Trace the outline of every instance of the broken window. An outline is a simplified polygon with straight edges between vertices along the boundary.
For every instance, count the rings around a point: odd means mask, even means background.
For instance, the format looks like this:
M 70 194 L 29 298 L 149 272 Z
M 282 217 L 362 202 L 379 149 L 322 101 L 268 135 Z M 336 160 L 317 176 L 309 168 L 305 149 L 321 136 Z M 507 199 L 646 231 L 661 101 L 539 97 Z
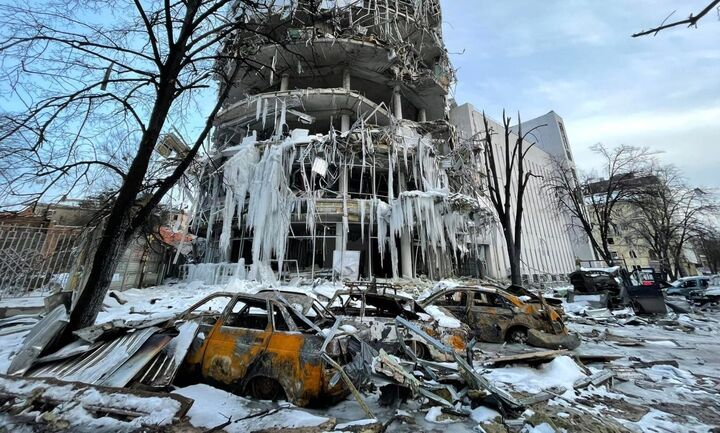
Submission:
M 467 293 L 463 291 L 458 291 L 452 292 L 446 294 L 442 297 L 439 300 L 436 304 L 440 306 L 457 307 L 462 307 L 467 305 Z
M 228 304 L 232 299 L 232 295 L 226 294 L 220 294 L 211 296 L 201 301 L 188 309 L 185 314 L 189 321 L 191 320 L 202 317 L 205 324 L 214 324 L 219 316 L 225 309 Z
M 474 297 L 474 306 L 502 308 L 507 306 L 501 296 L 495 294 L 487 293 L 476 293 Z
M 290 331 L 290 328 L 282 313 L 281 309 L 277 305 L 273 305 L 272 308 L 273 315 L 274 331 Z

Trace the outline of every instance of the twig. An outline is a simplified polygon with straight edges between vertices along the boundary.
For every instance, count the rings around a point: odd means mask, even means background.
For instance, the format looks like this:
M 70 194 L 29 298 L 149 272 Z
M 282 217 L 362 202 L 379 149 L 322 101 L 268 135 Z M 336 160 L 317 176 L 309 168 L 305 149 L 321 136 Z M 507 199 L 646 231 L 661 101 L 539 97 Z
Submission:
M 662 30 L 681 25 L 688 24 L 688 27 L 696 26 L 698 21 L 707 14 L 714 8 L 720 5 L 720 0 L 713 0 L 701 11 L 696 15 L 690 14 L 690 16 L 686 19 L 665 24 L 665 22 L 672 14 L 667 17 L 660 26 L 634 34 L 631 36 L 634 37 L 644 36 L 652 33 L 655 35 Z
M 221 424 L 204 431 L 201 433 L 214 433 L 220 431 L 231 424 L 241 421 L 254 418 L 262 417 L 278 412 L 285 408 L 283 407 L 279 408 L 273 409 L 268 409 L 251 415 L 233 420 L 230 418 L 225 422 Z

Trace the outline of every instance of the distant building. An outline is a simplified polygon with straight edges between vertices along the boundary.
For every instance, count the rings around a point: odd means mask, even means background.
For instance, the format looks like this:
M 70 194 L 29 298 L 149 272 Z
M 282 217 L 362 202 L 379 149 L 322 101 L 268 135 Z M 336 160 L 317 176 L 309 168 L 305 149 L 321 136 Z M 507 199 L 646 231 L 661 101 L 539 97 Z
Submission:
M 77 275 L 76 283 L 80 280 L 83 270 L 78 260 L 85 258 L 83 251 L 98 222 L 99 202 L 92 200 L 66 200 L 52 204 L 40 203 L 17 212 L 0 212 L 0 292 L 20 294 L 31 291 L 49 291 L 65 287 L 72 280 L 71 275 Z M 187 216 L 182 213 L 170 213 L 168 227 L 160 227 L 157 236 L 138 236 L 127 248 L 118 263 L 110 288 L 119 290 L 156 285 L 161 283 L 172 260 L 175 247 L 190 245 L 192 238 L 181 234 L 177 228 L 187 224 Z
M 571 224 L 570 215 L 560 212 L 544 188 L 541 179 L 533 179 L 528 184 L 524 201 L 523 232 L 522 271 L 524 280 L 532 283 L 564 280 L 565 275 L 575 270 L 577 261 L 591 259 L 592 255 L 587 237 L 582 233 L 576 233 L 569 228 Z M 526 162 L 527 168 L 537 175 L 548 175 L 553 156 L 567 159 L 568 163 L 573 167 L 572 156 L 560 117 L 552 112 L 544 116 L 523 123 L 523 130 L 527 131 L 536 125 L 548 125 L 537 129 L 528 137 L 525 149 L 533 142 L 539 143 L 528 151 Z M 500 226 L 484 238 L 479 240 L 482 256 L 485 261 L 488 275 L 494 277 L 506 277 L 509 272 L 509 262 Z M 461 139 L 485 135 L 482 114 L 468 103 L 450 110 L 450 120 L 456 126 Z M 496 155 L 502 155 L 504 143 L 502 137 L 503 126 L 489 118 L 490 125 L 498 134 L 494 143 L 497 148 Z M 511 140 L 516 140 L 517 136 L 514 130 L 511 134 Z M 499 160 L 495 163 L 503 167 L 503 161 Z M 514 212 L 515 204 L 513 197 L 512 206 Z
M 609 250 L 614 261 L 630 271 L 643 268 L 652 268 L 660 272 L 663 268 L 657 253 L 637 231 L 633 229 L 633 221 L 639 218 L 636 205 L 627 200 L 617 201 L 614 207 L 610 222 L 607 239 Z M 701 275 L 704 271 L 703 256 L 697 252 L 695 247 L 688 242 L 683 249 L 679 266 L 682 274 L 689 275 Z M 656 184 L 658 188 L 662 188 L 658 178 L 652 175 L 638 176 L 632 173 L 617 176 L 616 182 L 622 182 L 626 188 L 636 188 L 652 186 Z M 608 188 L 606 179 L 599 179 L 584 186 L 584 193 L 586 198 L 596 195 L 604 195 Z M 592 217 L 596 213 L 592 211 L 593 201 L 589 199 L 586 201 L 590 218 L 596 229 L 595 238 L 600 239 L 597 221 Z M 604 198 L 600 197 L 596 202 L 600 204 Z

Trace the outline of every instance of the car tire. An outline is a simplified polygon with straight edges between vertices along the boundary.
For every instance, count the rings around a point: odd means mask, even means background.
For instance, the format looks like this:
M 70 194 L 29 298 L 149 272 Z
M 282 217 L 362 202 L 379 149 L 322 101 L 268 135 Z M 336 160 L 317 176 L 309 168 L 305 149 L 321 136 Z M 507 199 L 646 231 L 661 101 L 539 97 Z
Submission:
M 285 399 L 285 393 L 279 382 L 271 378 L 263 376 L 257 376 L 250 381 L 247 386 L 247 392 L 252 398 L 260 400 L 268 400 L 275 401 Z
M 527 328 L 521 327 L 514 327 L 509 330 L 506 335 L 506 341 L 510 343 L 526 344 L 528 337 L 528 332 Z
M 430 355 L 429 350 L 424 344 L 419 342 L 415 340 L 407 340 L 405 343 L 410 350 L 414 353 L 417 358 L 425 360 L 430 360 Z

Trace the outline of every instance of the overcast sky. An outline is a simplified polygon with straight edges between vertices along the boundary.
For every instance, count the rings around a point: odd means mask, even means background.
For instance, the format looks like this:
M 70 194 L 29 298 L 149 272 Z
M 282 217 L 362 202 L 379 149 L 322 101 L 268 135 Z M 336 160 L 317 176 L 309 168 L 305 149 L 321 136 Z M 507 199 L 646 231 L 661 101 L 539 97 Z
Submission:
M 693 183 L 702 186 L 720 188 L 720 23 L 716 12 L 711 12 L 696 29 L 676 28 L 667 30 L 654 37 L 631 38 L 630 34 L 656 25 L 677 8 L 674 18 L 680 19 L 703 8 L 708 0 L 637 0 L 517 0 L 513 1 L 481 0 L 442 0 L 445 41 L 458 75 L 455 97 L 459 105 L 468 102 L 499 120 L 503 107 L 515 113 L 518 109 L 526 120 L 553 110 L 564 118 L 575 158 L 581 168 L 592 168 L 595 161 L 588 147 L 598 141 L 613 146 L 621 143 L 638 146 L 648 146 L 663 152 L 661 158 L 682 168 Z

